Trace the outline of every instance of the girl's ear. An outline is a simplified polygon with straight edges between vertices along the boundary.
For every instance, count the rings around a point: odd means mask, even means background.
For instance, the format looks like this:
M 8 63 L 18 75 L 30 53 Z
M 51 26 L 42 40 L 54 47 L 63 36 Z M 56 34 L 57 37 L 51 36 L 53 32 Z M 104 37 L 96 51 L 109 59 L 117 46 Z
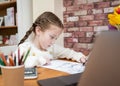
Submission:
M 36 26 L 35 31 L 36 35 L 40 35 L 41 31 L 41 28 L 38 26 Z

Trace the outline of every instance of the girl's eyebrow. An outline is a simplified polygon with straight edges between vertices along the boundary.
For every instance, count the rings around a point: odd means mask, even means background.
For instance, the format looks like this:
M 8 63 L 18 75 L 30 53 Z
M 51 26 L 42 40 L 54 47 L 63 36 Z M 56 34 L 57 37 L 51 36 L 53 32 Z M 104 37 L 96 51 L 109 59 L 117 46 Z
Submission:
M 49 35 L 56 36 L 58 35 L 52 34 Z

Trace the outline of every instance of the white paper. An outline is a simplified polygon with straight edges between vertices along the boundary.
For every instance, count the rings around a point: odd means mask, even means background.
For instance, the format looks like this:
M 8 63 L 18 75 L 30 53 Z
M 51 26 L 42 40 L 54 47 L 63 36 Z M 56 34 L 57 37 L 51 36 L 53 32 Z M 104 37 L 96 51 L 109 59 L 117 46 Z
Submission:
M 84 66 L 80 63 L 67 61 L 61 60 L 52 60 L 50 64 L 49 65 L 41 66 L 43 67 L 52 69 L 62 71 L 70 74 L 81 73 L 84 71 L 85 67 L 86 66 Z

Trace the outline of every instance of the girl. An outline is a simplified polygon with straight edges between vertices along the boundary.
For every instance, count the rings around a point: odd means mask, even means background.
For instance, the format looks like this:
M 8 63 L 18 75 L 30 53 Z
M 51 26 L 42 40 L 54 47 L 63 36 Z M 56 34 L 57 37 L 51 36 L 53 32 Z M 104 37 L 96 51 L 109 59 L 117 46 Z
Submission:
M 50 62 L 50 60 L 60 58 L 65 58 L 74 60 L 81 63 L 85 63 L 86 62 L 86 58 L 85 55 L 84 55 L 80 52 L 76 52 L 67 48 L 62 47 L 55 44 L 54 44 L 56 39 L 57 39 L 62 32 L 64 27 L 63 26 L 62 22 L 60 20 L 56 15 L 51 12 L 45 12 L 39 16 L 35 21 L 32 26 L 26 33 L 26 34 L 23 38 L 18 45 L 19 45 L 20 53 L 20 55 L 21 57 L 23 53 L 24 55 L 28 50 L 30 47 L 30 51 L 28 56 L 24 63 L 25 65 L 25 67 L 31 67 L 41 65 L 49 64 Z M 31 33 L 34 33 L 34 36 L 32 40 L 28 42 L 23 42 L 27 39 Z M 18 54 L 18 50 L 17 49 L 16 54 Z

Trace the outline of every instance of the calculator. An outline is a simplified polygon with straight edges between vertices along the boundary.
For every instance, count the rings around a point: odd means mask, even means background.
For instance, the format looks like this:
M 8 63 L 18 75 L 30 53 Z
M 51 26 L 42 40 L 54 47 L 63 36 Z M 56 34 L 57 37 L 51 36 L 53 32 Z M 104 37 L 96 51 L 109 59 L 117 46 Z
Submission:
M 33 67 L 34 68 L 25 68 L 24 75 L 24 79 L 33 79 L 37 78 L 37 68 Z

